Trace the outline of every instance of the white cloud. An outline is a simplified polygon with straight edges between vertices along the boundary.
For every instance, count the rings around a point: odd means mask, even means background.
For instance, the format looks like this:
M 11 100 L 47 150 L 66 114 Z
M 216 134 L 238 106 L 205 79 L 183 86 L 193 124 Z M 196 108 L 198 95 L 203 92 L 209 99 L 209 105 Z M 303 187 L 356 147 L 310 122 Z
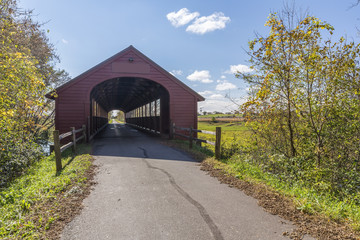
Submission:
M 223 75 L 219 78 L 224 79 L 227 77 L 224 75 Z
M 183 72 L 182 70 L 173 70 L 169 73 L 172 74 L 174 76 L 180 76 L 184 73 Z
M 213 94 L 213 92 L 208 90 L 204 90 L 206 91 L 198 92 L 200 95 L 208 95 Z
M 216 86 L 216 90 L 220 91 L 233 89 L 237 88 L 237 86 L 229 82 L 224 81 L 224 82 L 221 83 Z
M 224 96 L 220 94 L 214 94 L 210 96 L 209 95 L 208 99 L 224 99 Z
M 68 44 L 69 43 L 66 39 L 62 39 L 62 41 L 64 44 Z
M 211 76 L 208 70 L 197 71 L 196 69 L 196 71 L 188 76 L 187 77 L 188 80 L 193 81 L 198 81 L 204 83 L 210 83 L 214 81 L 210 79 L 211 77 Z
M 206 99 L 205 101 L 197 103 L 199 104 L 199 108 L 203 109 L 203 111 L 212 112 L 216 111 L 225 112 L 230 112 L 234 110 L 238 110 L 239 106 L 224 97 L 221 99 Z M 239 104 L 243 103 L 243 101 L 240 101 Z
M 238 110 L 240 105 L 244 103 L 246 100 L 246 94 L 238 91 L 231 96 L 232 101 L 231 99 L 230 101 L 230 96 L 225 96 L 224 94 L 220 94 L 220 92 L 207 90 L 203 92 L 199 92 L 199 93 L 204 95 L 205 99 L 206 100 L 198 103 L 199 109 L 201 108 L 204 111 L 211 112 L 215 111 L 224 112 L 230 112 L 234 110 Z M 208 93 L 207 94 L 203 94 L 204 93 Z
M 198 12 L 195 12 L 191 13 L 187 8 L 183 8 L 176 12 L 172 12 L 168 13 L 166 17 L 170 21 L 173 26 L 178 27 L 188 24 L 192 20 L 200 15 Z
M 225 16 L 222 12 L 218 12 L 220 13 L 213 13 L 212 15 L 204 17 L 197 18 L 193 23 L 186 28 L 186 31 L 202 35 L 203 34 L 214 31 L 220 29 L 222 29 L 226 27 L 226 23 L 230 22 L 230 18 Z
M 249 73 L 253 71 L 254 70 L 250 68 L 250 67 L 246 65 L 239 64 L 237 65 L 231 65 L 229 70 L 228 70 L 224 73 L 231 74 L 237 74 L 238 72 L 243 73 Z

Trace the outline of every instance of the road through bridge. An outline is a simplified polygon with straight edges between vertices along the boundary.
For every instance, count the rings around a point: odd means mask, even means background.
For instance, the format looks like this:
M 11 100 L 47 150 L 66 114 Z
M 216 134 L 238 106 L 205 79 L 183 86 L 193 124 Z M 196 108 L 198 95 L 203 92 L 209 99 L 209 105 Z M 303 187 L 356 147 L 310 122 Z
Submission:
M 287 239 L 282 232 L 293 230 L 294 226 L 289 222 L 266 212 L 257 205 L 257 201 L 238 190 L 219 183 L 217 179 L 211 177 L 200 169 L 199 163 L 184 153 L 162 144 L 160 138 L 149 136 L 125 125 L 119 124 L 110 124 L 93 140 L 93 154 L 95 158 L 95 164 L 100 167 L 95 179 L 97 183 L 88 198 L 84 200 L 84 209 L 62 232 L 61 239 L 65 240 L 74 239 L 80 240 L 111 239 L 137 239 L 142 240 L 157 239 L 161 240 L 182 239 L 186 240 L 197 239 L 201 240 L 242 239 Z

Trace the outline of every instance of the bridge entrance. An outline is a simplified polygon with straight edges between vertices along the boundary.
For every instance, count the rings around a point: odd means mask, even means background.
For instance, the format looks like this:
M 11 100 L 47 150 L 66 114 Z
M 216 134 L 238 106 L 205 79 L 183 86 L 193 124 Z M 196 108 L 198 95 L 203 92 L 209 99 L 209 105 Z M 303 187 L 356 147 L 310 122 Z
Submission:
M 131 126 L 141 128 L 158 134 L 162 133 L 167 134 L 169 131 L 170 120 L 169 101 L 169 93 L 163 86 L 153 81 L 141 78 L 127 77 L 121 77 L 108 80 L 101 83 L 94 87 L 90 94 L 90 100 L 91 104 L 90 111 L 90 130 L 91 136 L 108 121 L 108 113 L 113 110 L 122 110 L 125 114 L 125 122 Z
M 79 128 L 83 125 L 87 126 L 89 139 L 108 123 L 108 113 L 112 110 L 118 109 L 124 112 L 126 124 L 151 131 L 165 136 L 169 133 L 170 123 L 172 122 L 179 126 L 197 128 L 197 102 L 205 99 L 132 46 L 122 51 L 61 86 L 45 96 L 55 100 L 55 128 L 61 132 L 68 132 L 71 127 Z

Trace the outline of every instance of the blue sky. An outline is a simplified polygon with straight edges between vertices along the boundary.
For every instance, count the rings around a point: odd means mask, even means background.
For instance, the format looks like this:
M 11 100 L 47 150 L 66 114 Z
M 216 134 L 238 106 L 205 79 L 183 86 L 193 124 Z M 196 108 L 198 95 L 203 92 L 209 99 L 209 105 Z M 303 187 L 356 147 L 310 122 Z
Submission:
M 246 72 L 249 58 L 245 52 L 248 41 L 254 39 L 255 32 L 265 35 L 269 32 L 264 24 L 270 12 L 278 11 L 283 8 L 284 3 L 295 3 L 295 6 L 331 24 L 335 27 L 334 41 L 340 36 L 344 36 L 356 42 L 360 40 L 356 27 L 360 27 L 360 6 L 349 8 L 357 0 L 284 0 L 181 0 L 105 0 L 101 1 L 87 0 L 19 0 L 19 6 L 24 9 L 33 9 L 35 17 L 39 22 L 47 22 L 43 28 L 50 30 L 49 35 L 51 42 L 54 43 L 61 60 L 58 67 L 66 70 L 71 76 L 75 77 L 90 68 L 127 47 L 132 45 L 193 89 L 205 97 L 206 101 L 199 104 L 199 110 L 228 112 L 236 109 L 237 105 L 228 100 L 224 95 L 230 95 L 239 105 L 246 94 L 246 86 L 242 80 L 234 77 L 233 70 L 240 69 Z

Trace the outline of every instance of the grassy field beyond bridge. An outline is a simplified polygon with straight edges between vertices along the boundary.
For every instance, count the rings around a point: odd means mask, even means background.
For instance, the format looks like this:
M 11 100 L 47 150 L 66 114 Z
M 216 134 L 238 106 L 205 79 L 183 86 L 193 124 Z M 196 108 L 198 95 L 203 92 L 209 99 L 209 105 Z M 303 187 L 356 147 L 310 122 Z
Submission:
M 246 145 L 248 137 L 250 133 L 249 129 L 245 126 L 245 122 L 239 118 L 235 117 L 224 116 L 226 117 L 212 118 L 206 118 L 200 117 L 198 123 L 198 129 L 203 130 L 211 131 L 215 132 L 217 126 L 222 128 L 222 157 L 230 157 L 238 151 L 240 145 Z M 215 136 L 201 133 L 199 133 L 198 138 L 207 140 L 215 142 Z M 214 146 L 203 144 L 204 147 L 214 151 Z

